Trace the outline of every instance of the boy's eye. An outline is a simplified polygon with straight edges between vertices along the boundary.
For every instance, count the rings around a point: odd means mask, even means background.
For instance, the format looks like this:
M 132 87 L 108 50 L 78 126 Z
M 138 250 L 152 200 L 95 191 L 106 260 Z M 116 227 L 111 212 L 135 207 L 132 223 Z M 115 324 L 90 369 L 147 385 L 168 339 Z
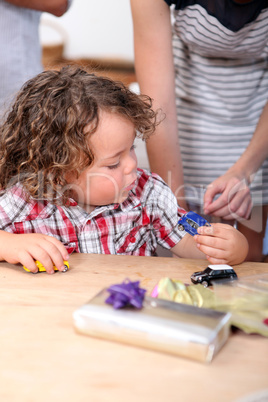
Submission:
M 107 166 L 107 168 L 111 170 L 114 169 L 118 168 L 120 165 L 120 160 L 119 162 L 113 165 Z M 133 144 L 130 149 L 130 151 L 133 151 L 136 147 L 137 146 Z
M 116 163 L 118 164 L 107 166 L 109 170 L 110 169 L 116 169 L 118 166 L 119 168 L 120 162 Z

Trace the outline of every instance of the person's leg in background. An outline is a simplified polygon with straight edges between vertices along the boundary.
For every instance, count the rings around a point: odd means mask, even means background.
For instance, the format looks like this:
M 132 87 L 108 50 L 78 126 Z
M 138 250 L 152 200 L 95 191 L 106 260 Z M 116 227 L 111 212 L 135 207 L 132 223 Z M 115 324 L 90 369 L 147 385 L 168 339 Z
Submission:
M 267 218 L 266 227 L 266 231 L 264 240 L 263 245 L 263 252 L 264 258 L 263 262 L 267 262 L 268 264 L 268 220 Z

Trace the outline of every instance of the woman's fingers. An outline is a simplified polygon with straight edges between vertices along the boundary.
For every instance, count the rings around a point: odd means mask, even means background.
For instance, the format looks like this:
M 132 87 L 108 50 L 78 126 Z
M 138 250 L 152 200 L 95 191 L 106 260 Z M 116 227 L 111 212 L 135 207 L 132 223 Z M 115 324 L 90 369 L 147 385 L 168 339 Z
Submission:
M 227 175 L 219 178 L 212 183 L 208 188 L 204 196 L 204 213 L 223 218 L 227 220 L 235 219 L 239 218 L 248 219 L 250 214 L 249 210 L 249 206 L 252 202 L 249 186 L 245 179 L 240 180 L 236 177 L 230 177 Z M 214 197 L 219 193 L 219 197 L 213 201 Z

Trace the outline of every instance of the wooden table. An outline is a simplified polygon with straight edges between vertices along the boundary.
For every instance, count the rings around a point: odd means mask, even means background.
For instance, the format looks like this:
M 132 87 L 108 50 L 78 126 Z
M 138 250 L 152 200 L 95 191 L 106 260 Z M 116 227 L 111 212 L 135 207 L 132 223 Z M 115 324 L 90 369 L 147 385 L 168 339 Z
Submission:
M 53 275 L 42 274 L 34 275 L 25 272 L 21 266 L 0 263 L 0 400 L 4 402 L 47 402 L 62 401 L 66 402 L 133 401 L 182 401 L 207 402 L 236 401 L 268 388 L 268 339 L 257 335 L 247 335 L 239 331 L 232 334 L 228 342 L 209 365 L 161 353 L 113 342 L 91 338 L 76 333 L 73 326 L 72 313 L 104 287 L 123 281 L 127 277 L 132 280 L 140 280 L 142 286 L 151 291 L 160 278 L 167 276 L 189 282 L 191 272 L 206 268 L 206 261 L 158 257 L 139 257 L 75 254 L 70 257 L 71 269 L 66 273 L 57 273 Z M 245 263 L 235 267 L 238 276 L 268 272 L 268 264 L 254 263 Z

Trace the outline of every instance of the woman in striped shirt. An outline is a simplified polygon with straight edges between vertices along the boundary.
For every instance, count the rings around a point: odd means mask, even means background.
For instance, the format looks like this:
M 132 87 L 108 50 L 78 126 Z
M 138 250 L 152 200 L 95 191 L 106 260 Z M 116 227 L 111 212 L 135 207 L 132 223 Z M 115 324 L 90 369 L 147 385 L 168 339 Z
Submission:
M 248 260 L 262 261 L 262 244 L 267 217 L 268 203 L 268 66 L 268 5 L 266 0 L 245 1 L 237 0 L 131 0 L 134 30 L 135 56 L 135 67 L 141 92 L 150 95 L 154 100 L 155 109 L 159 107 L 166 113 L 166 118 L 148 142 L 147 147 L 151 170 L 158 173 L 172 188 L 180 204 L 232 223 L 237 219 L 239 229 L 247 236 L 250 246 Z M 170 19 L 170 5 L 174 10 Z M 185 205 L 181 199 L 185 195 Z

